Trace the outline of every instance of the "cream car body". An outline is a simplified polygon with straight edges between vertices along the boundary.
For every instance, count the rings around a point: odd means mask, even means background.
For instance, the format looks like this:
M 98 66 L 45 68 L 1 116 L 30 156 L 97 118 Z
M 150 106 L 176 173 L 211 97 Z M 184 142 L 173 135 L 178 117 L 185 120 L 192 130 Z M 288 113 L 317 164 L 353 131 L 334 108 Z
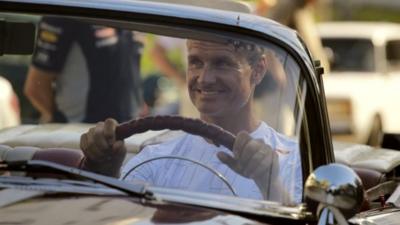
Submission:
M 332 132 L 335 135 L 342 135 L 353 138 L 351 140 L 364 143 L 375 144 L 379 142 L 382 132 L 398 132 L 400 121 L 400 106 L 395 99 L 400 99 L 400 47 L 400 25 L 389 23 L 351 22 L 331 22 L 319 24 L 319 32 L 331 62 L 331 72 L 324 76 L 324 82 Z M 365 46 L 369 46 L 369 55 L 363 54 L 357 55 L 354 45 L 345 46 L 352 50 L 346 52 L 346 59 L 341 62 L 337 61 L 338 54 L 331 46 L 341 42 L 342 51 L 348 40 L 361 41 Z M 364 63 L 364 71 L 356 69 L 355 64 Z

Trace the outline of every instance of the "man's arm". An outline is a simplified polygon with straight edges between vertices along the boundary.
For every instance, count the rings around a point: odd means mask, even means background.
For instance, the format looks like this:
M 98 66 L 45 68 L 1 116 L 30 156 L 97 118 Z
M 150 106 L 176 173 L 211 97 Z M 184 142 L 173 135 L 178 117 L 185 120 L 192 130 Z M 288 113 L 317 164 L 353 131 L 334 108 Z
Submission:
M 41 115 L 40 122 L 44 123 L 52 121 L 52 118 L 55 107 L 54 96 L 53 83 L 55 79 L 56 74 L 49 72 L 44 71 L 37 68 L 31 65 L 28 72 L 27 79 L 24 86 L 24 93 L 31 102 L 35 108 L 39 111 Z

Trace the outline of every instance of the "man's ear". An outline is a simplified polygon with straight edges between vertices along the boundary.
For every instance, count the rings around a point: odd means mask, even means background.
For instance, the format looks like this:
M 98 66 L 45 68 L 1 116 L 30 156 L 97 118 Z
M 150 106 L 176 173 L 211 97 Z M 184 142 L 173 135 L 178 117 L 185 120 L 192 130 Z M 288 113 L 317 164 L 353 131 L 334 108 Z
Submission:
M 253 65 L 253 70 L 251 79 L 254 84 L 257 85 L 261 82 L 265 75 L 267 70 L 267 64 L 266 55 L 263 54 L 260 58 L 257 63 Z

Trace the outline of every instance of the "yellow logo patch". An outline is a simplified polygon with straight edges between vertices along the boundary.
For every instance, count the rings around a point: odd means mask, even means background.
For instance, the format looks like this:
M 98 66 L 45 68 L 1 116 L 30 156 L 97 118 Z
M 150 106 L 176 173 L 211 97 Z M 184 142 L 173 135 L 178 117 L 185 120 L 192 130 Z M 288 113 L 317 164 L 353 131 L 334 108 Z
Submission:
M 40 36 L 41 39 L 46 42 L 53 43 L 58 41 L 58 37 L 57 34 L 47 31 L 41 31 Z

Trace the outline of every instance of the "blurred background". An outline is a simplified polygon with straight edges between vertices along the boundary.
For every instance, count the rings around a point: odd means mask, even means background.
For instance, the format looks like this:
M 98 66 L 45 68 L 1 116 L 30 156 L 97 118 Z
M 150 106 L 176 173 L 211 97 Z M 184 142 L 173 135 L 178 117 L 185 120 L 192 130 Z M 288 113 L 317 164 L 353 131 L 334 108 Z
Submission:
M 400 123 L 399 115 L 400 108 L 396 100 L 400 98 L 400 15 L 400 1 L 396 0 L 260 0 L 256 1 L 247 1 L 255 14 L 273 19 L 296 30 L 306 43 L 315 59 L 320 61 L 325 70 L 324 83 L 331 129 L 334 140 L 360 143 L 378 147 L 394 148 L 399 143 Z
M 332 133 L 337 140 L 347 141 L 379 146 L 384 142 L 385 134 L 400 133 L 400 105 L 396 102 L 400 97 L 400 1 L 395 0 L 250 0 L 241 2 L 248 6 L 248 13 L 252 13 L 275 20 L 296 30 L 306 43 L 315 59 L 320 61 L 325 69 L 324 81 Z M 23 90 L 30 62 L 30 56 L 6 56 L 0 57 L 0 110 L 0 128 L 22 124 L 32 124 L 39 123 L 39 114 L 24 95 Z M 181 88 L 184 79 L 182 75 L 162 76 L 155 71 L 142 71 L 143 85 L 148 88 L 143 91 L 145 106 L 141 112 L 140 116 L 150 115 L 152 111 L 175 111 L 178 106 L 173 104 L 179 96 L 177 89 Z M 146 60 L 155 60 L 161 56 L 145 48 L 141 63 L 142 70 L 146 70 Z M 164 49 L 156 45 L 158 51 L 167 54 L 174 50 Z M 243 12 L 247 9 L 238 9 Z

